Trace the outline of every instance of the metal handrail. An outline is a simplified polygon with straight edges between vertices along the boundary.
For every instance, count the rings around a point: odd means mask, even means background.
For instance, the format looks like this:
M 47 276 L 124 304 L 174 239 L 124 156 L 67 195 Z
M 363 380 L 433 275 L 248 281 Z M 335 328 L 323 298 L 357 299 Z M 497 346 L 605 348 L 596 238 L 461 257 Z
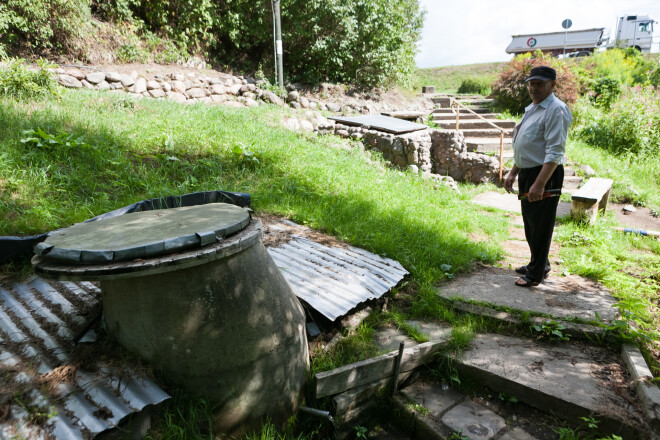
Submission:
M 499 180 L 501 181 L 503 177 L 503 150 L 504 130 L 466 106 L 452 97 L 450 97 L 450 107 L 454 110 L 455 105 L 459 107 L 459 109 L 456 113 L 456 131 L 460 130 L 459 129 L 459 124 L 460 108 L 463 108 L 469 112 L 475 115 L 479 118 L 483 120 L 487 123 L 500 131 L 499 163 Z

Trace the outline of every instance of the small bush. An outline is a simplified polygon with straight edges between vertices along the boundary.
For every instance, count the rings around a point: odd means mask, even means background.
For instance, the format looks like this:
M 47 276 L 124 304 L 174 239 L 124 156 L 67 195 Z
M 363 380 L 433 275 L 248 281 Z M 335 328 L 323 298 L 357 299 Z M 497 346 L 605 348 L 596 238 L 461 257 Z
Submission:
M 515 114 L 522 114 L 526 106 L 531 102 L 525 85 L 525 81 L 533 67 L 545 65 L 553 67 L 557 72 L 557 83 L 554 93 L 557 97 L 570 106 L 576 102 L 580 94 L 581 88 L 576 74 L 572 72 L 571 65 L 564 63 L 549 55 L 545 55 L 539 51 L 533 54 L 529 53 L 516 56 L 500 74 L 492 89 L 491 97 L 495 99 L 495 107 L 500 110 L 507 110 Z
M 610 109 L 611 105 L 618 99 L 621 93 L 621 85 L 620 81 L 612 77 L 601 77 L 594 81 L 592 88 L 591 101 L 597 106 L 606 109 Z
M 591 57 L 592 67 L 595 77 L 608 77 L 617 79 L 622 84 L 630 86 L 635 85 L 644 85 L 649 79 L 649 74 L 652 68 L 652 63 L 636 50 L 631 48 L 627 49 L 620 49 L 616 48 L 606 51 L 597 53 Z
M 623 91 L 620 99 L 611 105 L 610 111 L 604 111 L 589 105 L 587 101 L 583 100 L 576 106 L 574 112 L 575 120 L 573 133 L 586 142 L 616 154 L 631 154 L 657 158 L 660 153 L 660 92 L 650 86 L 646 87 L 636 86 Z
M 480 78 L 467 78 L 462 81 L 458 89 L 458 93 L 477 94 L 486 96 L 491 93 L 491 88 L 490 81 Z
M 51 69 L 54 65 L 44 60 L 38 60 L 38 69 L 34 70 L 28 68 L 25 64 L 25 59 L 14 58 L 8 60 L 6 68 L 0 68 L 0 95 L 9 96 L 19 100 L 45 96 L 58 96 L 60 92 L 61 87 L 54 81 Z

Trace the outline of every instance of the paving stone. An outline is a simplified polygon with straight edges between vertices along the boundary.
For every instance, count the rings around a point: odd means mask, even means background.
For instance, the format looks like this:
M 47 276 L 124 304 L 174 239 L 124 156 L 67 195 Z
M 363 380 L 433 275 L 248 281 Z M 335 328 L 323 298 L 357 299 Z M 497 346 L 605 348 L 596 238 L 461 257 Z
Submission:
M 478 301 L 522 311 L 529 311 L 547 314 L 559 318 L 573 317 L 588 320 L 595 319 L 596 312 L 604 322 L 609 322 L 618 317 L 616 301 L 605 287 L 597 283 L 575 276 L 560 277 L 552 276 L 538 286 L 530 288 L 522 288 L 514 286 L 515 280 L 520 276 L 513 269 L 484 266 L 479 271 L 467 276 L 460 277 L 446 284 L 437 294 L 448 299 L 455 298 Z
M 462 435 L 468 436 L 473 440 L 484 440 L 491 439 L 505 427 L 506 423 L 503 418 L 482 406 L 470 401 L 466 401 L 449 410 L 442 418 L 442 422 L 454 431 L 460 431 Z
M 500 436 L 498 440 L 536 440 L 536 438 L 528 433 L 520 427 L 516 427 Z
M 454 389 L 438 383 L 430 383 L 419 381 L 400 391 L 404 396 L 427 409 L 432 416 L 438 417 L 453 406 L 460 402 L 464 399 L 462 395 Z

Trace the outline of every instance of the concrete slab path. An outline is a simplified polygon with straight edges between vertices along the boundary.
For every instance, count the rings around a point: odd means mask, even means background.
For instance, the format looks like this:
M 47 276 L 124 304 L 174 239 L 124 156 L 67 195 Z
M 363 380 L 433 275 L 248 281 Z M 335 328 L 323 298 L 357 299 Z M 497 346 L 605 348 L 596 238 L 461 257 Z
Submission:
M 440 288 L 438 294 L 445 299 L 459 299 L 465 301 L 475 301 L 501 307 L 505 307 L 519 311 L 526 311 L 549 315 L 559 318 L 578 318 L 584 320 L 596 320 L 596 313 L 603 322 L 610 322 L 618 316 L 616 301 L 605 287 L 597 283 L 575 276 L 560 277 L 552 276 L 538 286 L 530 288 L 519 287 L 514 284 L 519 275 L 512 269 L 487 266 L 481 266 L 477 272 L 466 276 L 458 277 Z

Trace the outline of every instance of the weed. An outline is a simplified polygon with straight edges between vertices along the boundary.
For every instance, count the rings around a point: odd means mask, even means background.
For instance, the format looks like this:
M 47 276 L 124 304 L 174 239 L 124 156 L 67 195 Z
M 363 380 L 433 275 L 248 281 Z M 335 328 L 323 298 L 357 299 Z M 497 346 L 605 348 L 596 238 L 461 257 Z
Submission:
M 409 402 L 406 406 L 409 412 L 413 412 L 424 416 L 430 414 L 430 410 L 422 405 L 413 402 Z
M 540 325 L 535 325 L 532 327 L 538 334 L 538 339 L 547 338 L 555 339 L 562 341 L 566 341 L 570 340 L 571 335 L 563 332 L 566 328 L 564 325 L 555 321 L 547 321 L 549 322 L 544 322 Z
M 445 439 L 448 440 L 470 440 L 470 437 L 465 435 L 462 435 L 462 431 L 463 430 L 459 429 L 458 430 L 454 432 L 449 436 Z
M 365 440 L 368 438 L 367 435 L 368 430 L 366 427 L 357 425 L 359 426 L 355 426 L 355 438 L 359 440 Z

